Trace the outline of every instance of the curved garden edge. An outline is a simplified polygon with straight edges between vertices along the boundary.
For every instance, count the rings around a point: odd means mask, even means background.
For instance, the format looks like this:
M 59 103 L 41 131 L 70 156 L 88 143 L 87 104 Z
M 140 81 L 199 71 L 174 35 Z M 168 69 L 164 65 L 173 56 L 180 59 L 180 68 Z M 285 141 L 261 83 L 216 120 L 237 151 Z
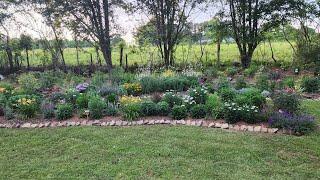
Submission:
M 273 134 L 280 134 L 297 135 L 289 130 L 274 128 L 269 128 L 262 125 L 235 125 L 226 123 L 216 122 L 204 120 L 177 120 L 157 119 L 152 120 L 143 120 L 133 121 L 113 120 L 109 121 L 93 120 L 82 120 L 74 121 L 76 120 L 56 121 L 50 121 L 38 123 L 27 122 L 23 123 L 16 122 L 8 123 L 10 122 L 0 124 L 0 128 L 19 129 L 19 128 L 23 129 L 38 128 L 54 128 L 63 127 L 84 126 L 119 127 L 142 126 L 160 125 L 181 126 L 191 126 L 209 128 L 216 128 L 226 130 L 238 131 L 247 132 L 264 133 Z

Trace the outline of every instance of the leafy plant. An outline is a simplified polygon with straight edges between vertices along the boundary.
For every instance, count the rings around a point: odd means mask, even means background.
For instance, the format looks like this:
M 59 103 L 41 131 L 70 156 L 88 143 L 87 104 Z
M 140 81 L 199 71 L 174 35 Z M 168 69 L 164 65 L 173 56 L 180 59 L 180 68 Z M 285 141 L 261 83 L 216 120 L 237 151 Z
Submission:
M 206 106 L 202 104 L 198 104 L 198 105 L 193 106 L 190 111 L 191 117 L 194 118 L 198 119 L 205 118 L 206 116 Z
M 38 97 L 34 95 L 18 95 L 10 97 L 9 102 L 10 109 L 11 107 L 15 113 L 16 112 L 24 118 L 31 118 L 35 116 L 37 111 L 39 110 L 39 97 Z
M 320 88 L 320 79 L 316 77 L 304 77 L 302 82 L 301 87 L 302 87 L 304 92 L 312 93 L 316 93 L 319 92 Z
M 41 112 L 43 116 L 43 118 L 48 119 L 55 117 L 55 107 L 54 103 L 46 101 L 43 101 L 41 105 Z
M 190 89 L 189 92 L 189 96 L 193 98 L 194 101 L 198 104 L 205 104 L 206 101 L 208 97 L 208 92 L 206 88 L 207 87 L 196 87 L 198 88 Z
M 172 112 L 171 114 L 173 119 L 180 120 L 186 118 L 188 116 L 188 112 L 186 107 L 183 105 L 180 106 L 176 105 L 172 108 Z
M 234 89 L 228 88 L 222 88 L 224 89 L 220 89 L 218 92 L 218 94 L 223 102 L 233 101 L 236 97 L 236 91 Z
M 101 97 L 97 96 L 93 96 L 91 97 L 90 98 L 88 104 L 88 108 L 90 112 L 90 117 L 93 119 L 99 119 L 103 117 L 104 110 L 106 109 L 107 105 L 102 99 Z
M 140 117 L 141 113 L 140 103 L 131 103 L 121 107 L 121 110 L 123 118 L 126 120 L 132 121 L 138 119 Z
M 224 117 L 227 123 L 232 123 L 232 124 L 240 121 L 244 121 L 248 123 L 256 123 L 257 121 L 257 117 L 259 110 L 258 112 L 258 107 L 254 106 L 243 105 L 239 105 L 235 103 L 225 103 L 223 113 L 224 113 Z
M 240 77 L 236 79 L 235 85 L 235 89 L 237 90 L 245 88 L 247 88 L 248 85 L 247 84 L 245 79 L 243 78 L 245 77 Z
M 142 91 L 142 87 L 140 83 L 125 83 L 123 86 L 126 91 L 127 91 L 128 95 L 132 95 L 137 96 L 135 95 L 140 95 Z
M 21 88 L 27 93 L 34 93 L 40 88 L 40 84 L 38 79 L 31 73 L 24 73 L 26 74 L 21 74 L 18 78 L 18 82 Z
M 278 93 L 280 94 L 275 95 L 274 99 L 273 97 L 274 107 L 277 109 L 275 110 L 280 110 L 284 111 L 288 113 L 294 114 L 298 112 L 300 109 L 300 102 L 299 98 L 296 94 L 284 93 Z
M 268 79 L 269 78 L 265 75 L 261 75 L 257 77 L 256 86 L 256 87 L 262 91 L 264 90 L 268 90 L 269 92 L 270 88 L 270 85 Z
M 86 95 L 88 94 L 82 93 L 77 97 L 76 102 L 76 104 L 77 108 L 81 109 L 85 109 L 88 108 L 89 97 Z
M 218 95 L 216 94 L 212 94 L 211 96 L 210 94 L 206 102 L 206 107 L 208 114 L 212 117 L 216 119 L 217 118 L 220 116 L 222 108 L 222 104 L 220 99 Z
M 163 97 L 163 101 L 167 102 L 169 104 L 170 108 L 171 108 L 176 105 L 181 105 L 183 100 L 181 100 L 183 99 L 174 93 L 172 92 L 168 92 L 166 93 L 165 93 Z
M 140 106 L 141 110 L 141 114 L 145 116 L 152 116 L 157 115 L 158 111 L 157 110 L 157 104 L 151 101 L 145 101 L 141 103 Z
M 96 87 L 102 87 L 107 80 L 107 77 L 105 73 L 98 71 L 99 72 L 95 72 L 92 77 L 91 82 L 92 85 Z
M 157 104 L 157 113 L 162 116 L 167 116 L 170 112 L 170 107 L 168 103 L 163 101 L 162 101 L 158 103 Z
M 61 120 L 65 120 L 71 118 L 73 115 L 73 105 L 68 103 L 64 104 L 61 104 L 57 105 L 57 109 L 55 114 L 57 119 Z
M 243 91 L 239 93 L 235 99 L 235 102 L 240 105 L 246 105 L 255 106 L 261 109 L 266 102 L 266 98 L 261 94 L 259 89 L 253 88 L 245 88 L 247 89 L 243 89 Z

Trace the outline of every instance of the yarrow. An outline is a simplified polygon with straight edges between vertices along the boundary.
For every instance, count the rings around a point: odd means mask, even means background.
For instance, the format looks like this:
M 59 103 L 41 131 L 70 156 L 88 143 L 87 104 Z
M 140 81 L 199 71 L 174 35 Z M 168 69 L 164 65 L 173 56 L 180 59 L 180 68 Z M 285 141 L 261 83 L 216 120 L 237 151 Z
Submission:
M 257 106 L 241 105 L 236 104 L 238 103 L 231 102 L 227 102 L 225 103 L 224 104 L 224 113 L 226 121 L 230 123 L 235 123 L 240 121 L 244 121 L 250 123 L 255 123 L 256 119 L 255 118 L 259 111 L 259 109 Z

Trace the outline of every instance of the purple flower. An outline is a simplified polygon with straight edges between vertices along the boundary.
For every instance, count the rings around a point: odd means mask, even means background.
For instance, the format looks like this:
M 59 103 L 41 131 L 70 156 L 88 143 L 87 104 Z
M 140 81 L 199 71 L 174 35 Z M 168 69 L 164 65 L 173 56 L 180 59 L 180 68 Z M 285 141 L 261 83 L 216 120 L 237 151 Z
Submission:
M 86 91 L 89 86 L 89 84 L 87 83 L 82 83 L 84 84 L 80 84 L 76 86 L 76 90 L 79 92 L 83 92 Z

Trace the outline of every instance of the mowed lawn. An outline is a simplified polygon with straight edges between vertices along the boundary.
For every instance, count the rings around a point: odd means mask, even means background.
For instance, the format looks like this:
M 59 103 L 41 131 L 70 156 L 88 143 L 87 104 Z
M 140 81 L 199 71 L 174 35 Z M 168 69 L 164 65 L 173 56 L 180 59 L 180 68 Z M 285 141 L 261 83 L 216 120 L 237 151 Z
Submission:
M 320 179 L 320 135 L 319 131 L 309 135 L 300 137 L 284 135 L 273 135 L 237 132 L 231 132 L 215 129 L 192 127 L 182 127 L 154 126 L 152 127 L 108 128 L 104 127 L 82 127 L 47 129 L 22 129 L 16 130 L 0 129 L 0 179 L 45 179 L 49 178 L 60 179 L 149 179 L 159 178 L 174 179 L 178 178 L 183 179 Z

